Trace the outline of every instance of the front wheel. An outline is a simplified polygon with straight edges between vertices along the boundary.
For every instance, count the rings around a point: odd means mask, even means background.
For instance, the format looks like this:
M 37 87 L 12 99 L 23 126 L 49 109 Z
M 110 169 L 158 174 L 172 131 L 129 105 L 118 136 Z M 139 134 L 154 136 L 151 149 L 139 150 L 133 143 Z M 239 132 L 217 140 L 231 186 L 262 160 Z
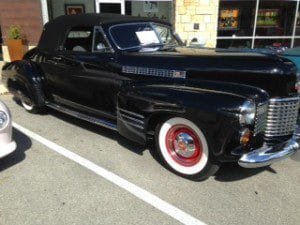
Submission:
M 162 161 L 165 166 L 181 176 L 197 181 L 206 179 L 217 171 L 219 167 L 218 165 L 214 164 L 210 161 L 209 146 L 206 136 L 197 125 L 191 121 L 180 117 L 173 117 L 157 126 L 156 133 L 156 142 L 157 150 Z

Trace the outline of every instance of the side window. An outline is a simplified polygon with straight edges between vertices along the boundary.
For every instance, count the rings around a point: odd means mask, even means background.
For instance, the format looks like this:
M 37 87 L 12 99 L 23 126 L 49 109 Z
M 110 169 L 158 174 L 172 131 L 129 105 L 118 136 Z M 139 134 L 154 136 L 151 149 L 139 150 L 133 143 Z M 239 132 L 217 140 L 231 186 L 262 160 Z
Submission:
M 93 33 L 93 27 L 73 27 L 69 32 L 67 35 L 64 45 L 64 49 L 68 51 L 83 52 L 90 52 L 92 51 Z
M 98 52 L 111 52 L 111 48 L 103 34 L 102 28 L 100 27 L 95 27 L 94 34 L 94 47 L 93 51 Z

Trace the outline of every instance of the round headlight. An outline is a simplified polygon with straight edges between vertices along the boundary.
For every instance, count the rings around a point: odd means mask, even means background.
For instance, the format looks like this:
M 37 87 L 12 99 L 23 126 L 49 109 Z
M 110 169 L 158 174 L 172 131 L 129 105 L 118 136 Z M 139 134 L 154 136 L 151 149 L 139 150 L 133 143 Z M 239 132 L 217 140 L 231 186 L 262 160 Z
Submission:
M 255 118 L 256 108 L 255 104 L 251 101 L 245 101 L 241 107 L 240 109 L 240 113 L 239 118 L 240 124 L 245 125 L 250 125 L 254 123 Z
M 0 129 L 4 128 L 8 120 L 8 116 L 4 111 L 0 111 Z

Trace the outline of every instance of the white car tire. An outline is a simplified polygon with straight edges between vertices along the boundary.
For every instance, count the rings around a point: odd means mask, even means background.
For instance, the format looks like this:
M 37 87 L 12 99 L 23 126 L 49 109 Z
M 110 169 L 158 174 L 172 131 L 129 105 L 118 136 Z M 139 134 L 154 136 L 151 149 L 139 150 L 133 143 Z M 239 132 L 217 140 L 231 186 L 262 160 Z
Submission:
M 209 144 L 205 135 L 202 131 L 196 124 L 189 120 L 181 117 L 173 117 L 158 125 L 156 132 L 156 140 L 157 150 L 164 165 L 176 173 L 184 177 L 194 180 L 203 180 L 207 178 L 218 170 L 218 165 L 212 164 L 210 160 Z

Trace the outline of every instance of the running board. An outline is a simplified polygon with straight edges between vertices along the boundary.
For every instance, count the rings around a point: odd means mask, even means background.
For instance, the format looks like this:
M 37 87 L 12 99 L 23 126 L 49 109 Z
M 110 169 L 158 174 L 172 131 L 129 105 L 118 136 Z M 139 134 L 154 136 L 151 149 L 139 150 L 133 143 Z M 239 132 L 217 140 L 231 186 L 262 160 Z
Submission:
M 81 119 L 94 124 L 107 128 L 112 130 L 117 131 L 117 125 L 109 121 L 102 119 L 101 119 L 84 114 L 73 110 L 60 105 L 55 104 L 51 103 L 47 102 L 49 103 L 46 103 L 47 106 L 53 109 L 61 112 L 74 117 Z

